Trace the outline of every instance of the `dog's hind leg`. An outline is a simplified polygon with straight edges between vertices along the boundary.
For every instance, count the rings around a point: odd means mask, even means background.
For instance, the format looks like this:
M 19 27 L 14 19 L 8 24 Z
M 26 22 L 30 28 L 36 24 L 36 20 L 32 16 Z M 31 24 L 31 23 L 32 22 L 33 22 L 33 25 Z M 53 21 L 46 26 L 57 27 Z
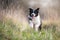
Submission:
M 36 24 L 35 26 L 35 30 L 38 31 L 39 27 L 39 24 Z
M 42 28 L 42 24 L 41 24 L 38 29 L 40 31 Z
M 43 28 L 41 26 L 43 25 L 41 24 L 42 25 L 36 24 L 35 26 L 35 30 L 38 31 L 39 31 Z

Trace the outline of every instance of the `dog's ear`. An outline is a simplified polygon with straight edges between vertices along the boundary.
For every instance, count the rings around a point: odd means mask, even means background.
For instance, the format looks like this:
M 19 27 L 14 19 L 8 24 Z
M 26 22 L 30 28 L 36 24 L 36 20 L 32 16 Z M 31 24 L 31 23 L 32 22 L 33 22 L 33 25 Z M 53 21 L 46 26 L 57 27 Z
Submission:
M 38 8 L 33 12 L 38 13 L 39 13 L 39 8 Z
M 33 9 L 31 8 L 29 8 L 29 12 L 33 12 Z
M 31 8 L 29 8 L 29 10 L 34 10 Z
M 40 8 L 37 8 L 36 11 L 39 11 Z

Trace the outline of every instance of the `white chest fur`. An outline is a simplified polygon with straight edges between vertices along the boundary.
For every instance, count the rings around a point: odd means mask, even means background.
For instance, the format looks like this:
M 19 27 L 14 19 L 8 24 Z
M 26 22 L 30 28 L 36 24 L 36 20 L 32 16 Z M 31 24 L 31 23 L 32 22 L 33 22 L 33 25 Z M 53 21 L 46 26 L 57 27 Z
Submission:
M 40 17 L 39 15 L 36 17 L 32 18 L 33 25 L 34 24 L 40 24 L 41 23 L 40 20 L 41 22 Z

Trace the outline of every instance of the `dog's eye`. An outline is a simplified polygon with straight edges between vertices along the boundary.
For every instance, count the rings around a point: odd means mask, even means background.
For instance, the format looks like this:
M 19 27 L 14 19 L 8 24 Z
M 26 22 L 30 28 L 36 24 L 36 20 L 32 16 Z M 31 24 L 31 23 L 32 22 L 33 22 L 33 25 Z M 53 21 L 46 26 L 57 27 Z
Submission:
M 37 9 L 36 11 L 35 9 L 34 13 L 38 13 Z
M 30 13 L 33 13 L 33 10 L 30 10 Z
M 36 14 L 35 17 L 38 16 L 39 11 L 37 10 L 35 10 L 34 13 Z

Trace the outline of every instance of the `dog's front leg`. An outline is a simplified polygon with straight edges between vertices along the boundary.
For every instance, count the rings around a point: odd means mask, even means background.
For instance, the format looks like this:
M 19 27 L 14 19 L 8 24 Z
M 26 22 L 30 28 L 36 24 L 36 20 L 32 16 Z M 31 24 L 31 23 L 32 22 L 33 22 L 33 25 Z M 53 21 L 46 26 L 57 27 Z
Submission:
M 39 24 L 36 24 L 35 26 L 35 30 L 38 31 L 39 27 Z
M 29 24 L 32 29 L 33 27 L 33 22 L 31 20 Z

